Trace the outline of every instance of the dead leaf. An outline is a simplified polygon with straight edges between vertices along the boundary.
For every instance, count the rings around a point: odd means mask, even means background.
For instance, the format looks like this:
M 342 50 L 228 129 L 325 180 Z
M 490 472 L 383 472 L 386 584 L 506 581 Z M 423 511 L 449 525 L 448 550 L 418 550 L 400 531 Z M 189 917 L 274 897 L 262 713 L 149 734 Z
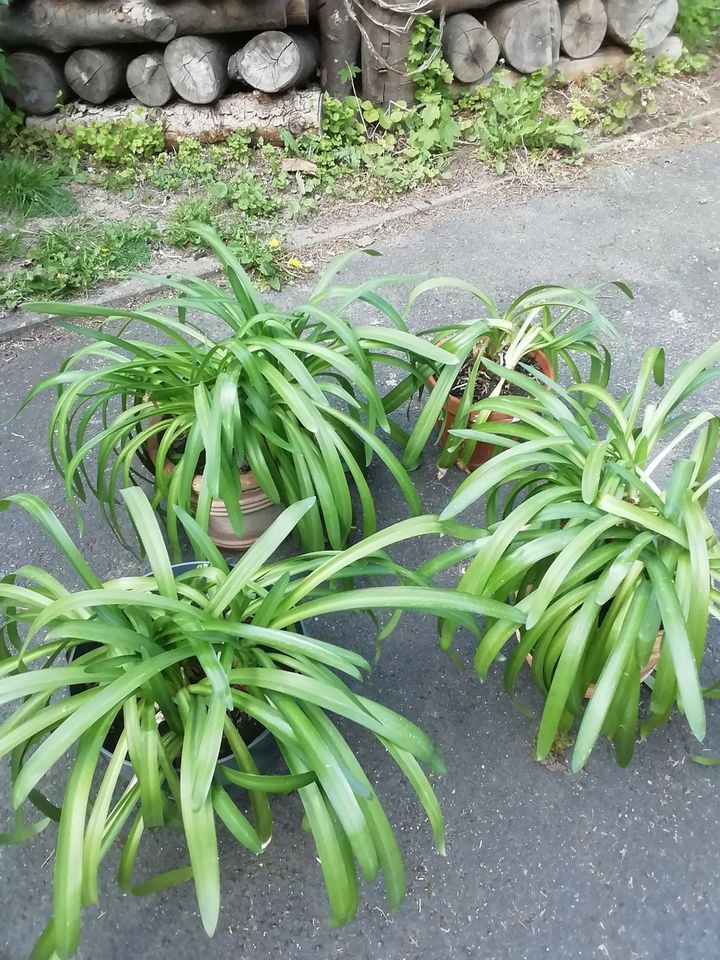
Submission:
M 302 172 L 312 174 L 316 174 L 318 169 L 317 165 L 310 161 L 300 158 L 284 158 L 281 163 L 281 170 L 288 172 Z

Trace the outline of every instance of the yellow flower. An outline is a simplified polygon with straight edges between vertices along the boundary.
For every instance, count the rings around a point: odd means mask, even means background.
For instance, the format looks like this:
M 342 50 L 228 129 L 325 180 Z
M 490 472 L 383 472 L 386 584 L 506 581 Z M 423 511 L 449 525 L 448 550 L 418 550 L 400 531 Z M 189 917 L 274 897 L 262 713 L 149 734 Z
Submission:
M 294 269 L 298 269 L 302 267 L 302 263 L 299 259 L 295 257 L 290 257 L 287 262 L 288 266 Z
M 277 249 L 280 245 L 280 241 L 276 238 L 274 237 L 269 240 L 269 244 L 268 244 L 270 249 Z
M 101 250 L 101 252 L 105 253 L 109 252 L 109 248 L 107 247 L 102 247 Z

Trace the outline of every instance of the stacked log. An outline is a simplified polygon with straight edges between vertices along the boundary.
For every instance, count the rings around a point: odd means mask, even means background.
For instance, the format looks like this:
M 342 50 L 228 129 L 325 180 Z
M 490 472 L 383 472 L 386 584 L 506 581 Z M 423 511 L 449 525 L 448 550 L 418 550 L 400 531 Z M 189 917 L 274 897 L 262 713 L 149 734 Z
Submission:
M 473 83 L 482 80 L 496 64 L 499 58 L 500 48 L 498 41 L 488 28 L 472 15 L 465 13 L 461 13 L 452 16 L 447 19 L 442 37 L 443 54 L 456 79 L 462 82 Z
M 39 46 L 57 52 L 68 52 L 80 47 L 119 43 L 157 42 L 166 43 L 178 36 L 201 34 L 218 34 L 262 30 L 310 23 L 310 0 L 215 0 L 210 4 L 200 0 L 118 0 L 26 0 L 14 4 L 2 23 L 2 44 L 8 48 L 29 45 Z
M 230 50 L 221 39 L 198 36 L 185 36 L 176 39 L 167 45 L 163 59 L 165 68 L 169 81 L 182 99 L 193 104 L 209 104 L 218 99 L 225 91 L 229 81 L 227 65 Z
M 214 103 L 234 88 L 276 95 L 311 84 L 319 74 L 322 89 L 339 96 L 355 93 L 384 106 L 414 99 L 416 80 L 407 66 L 411 30 L 419 13 L 436 17 L 442 32 L 442 50 L 458 84 L 478 84 L 489 79 L 499 59 L 522 74 L 556 66 L 560 59 L 580 60 L 602 55 L 609 42 L 629 49 L 641 42 L 649 50 L 667 39 L 677 15 L 677 0 L 472 0 L 212 0 L 15 0 L 0 9 L 0 32 L 3 48 L 8 50 L 15 79 L 2 90 L 27 114 L 45 115 L 74 96 L 97 106 L 129 93 L 145 106 L 159 108 L 178 98 L 199 107 Z M 360 56 L 363 76 L 354 79 L 350 70 Z

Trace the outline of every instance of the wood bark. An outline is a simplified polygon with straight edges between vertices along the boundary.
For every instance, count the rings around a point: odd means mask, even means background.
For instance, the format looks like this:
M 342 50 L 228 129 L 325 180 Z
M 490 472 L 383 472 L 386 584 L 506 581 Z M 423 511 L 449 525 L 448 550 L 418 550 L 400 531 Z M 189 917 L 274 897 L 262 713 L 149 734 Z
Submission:
M 231 77 L 242 80 L 247 86 L 265 93 L 279 93 L 291 88 L 301 86 L 316 73 L 319 56 L 319 45 L 315 36 L 309 33 L 293 33 L 277 31 L 266 31 L 255 36 L 229 60 L 228 71 Z
M 561 32 L 561 48 L 569 58 L 585 58 L 594 54 L 600 47 L 607 31 L 607 16 L 602 0 L 560 0 Z
M 112 43 L 150 42 L 167 43 L 176 36 L 196 34 L 238 32 L 308 24 L 311 12 L 311 0 L 212 0 L 211 4 L 203 0 L 82 0 L 25 0 L 0 14 L 0 33 L 4 48 L 14 48 L 26 45 L 40 46 L 58 52 L 67 52 L 81 46 L 91 46 Z
M 164 53 L 164 63 L 168 78 L 180 97 L 192 104 L 206 104 L 216 101 L 225 91 L 228 84 L 228 62 L 229 50 L 221 39 L 195 36 L 185 36 L 176 39 L 166 46 Z
M 668 37 L 678 16 L 678 0 L 606 0 L 608 35 L 611 39 L 629 47 L 641 40 L 647 48 L 656 46 Z
M 499 0 L 429 0 L 427 6 L 418 12 L 440 18 L 442 15 L 449 16 L 456 13 L 472 10 L 486 8 L 493 5 Z
M 253 31 L 307 24 L 310 18 L 310 0 L 210 0 L 173 0 L 167 4 L 177 24 L 177 35 L 212 34 Z
M 176 101 L 158 109 L 141 108 L 134 99 L 97 107 L 70 104 L 63 113 L 45 117 L 28 117 L 27 126 L 45 130 L 54 131 L 101 122 L 129 119 L 141 123 L 162 123 L 166 144 L 173 147 L 182 137 L 190 136 L 209 143 L 222 141 L 236 130 L 243 130 L 253 138 L 280 144 L 282 130 L 288 130 L 296 136 L 306 133 L 316 133 L 320 130 L 322 99 L 319 89 L 314 88 L 273 96 L 256 93 L 238 93 L 229 95 L 210 106 L 202 106 Z
M 379 6 L 370 0 L 364 0 L 362 18 L 362 91 L 365 98 L 385 107 L 394 102 L 403 101 L 410 103 L 414 100 L 414 83 L 407 71 L 407 59 L 413 18 L 406 13 L 399 13 Z
M 340 73 L 349 65 L 357 65 L 360 48 L 360 32 L 357 24 L 350 14 L 344 0 L 319 0 L 317 10 L 321 47 L 321 86 L 333 96 L 342 97 L 352 94 L 352 83 L 350 79 L 341 79 Z
M 144 105 L 153 107 L 162 106 L 170 100 L 174 93 L 174 89 L 168 77 L 164 63 L 163 50 L 159 49 L 145 52 L 134 58 L 128 65 L 126 73 L 126 81 L 131 93 Z
M 0 33 L 5 49 L 29 44 L 46 48 L 56 52 L 68 52 L 79 46 L 89 47 L 102 44 L 153 41 L 163 43 L 174 38 L 176 30 L 176 23 L 172 13 L 172 7 L 148 0 L 132 0 L 92 2 L 88 0 L 64 0 L 60 3 L 49 0 L 28 0 L 23 4 L 14 4 L 0 20 Z
M 468 83 L 479 82 L 492 68 L 499 58 L 500 48 L 496 39 L 487 27 L 470 14 L 456 14 L 448 18 L 445 24 L 442 39 L 443 54 L 456 79 Z
M 42 115 L 52 113 L 58 104 L 69 100 L 70 90 L 65 78 L 62 59 L 52 54 L 37 50 L 28 50 L 11 53 L 7 59 L 13 81 L 1 86 L 2 92 L 25 114 Z
M 78 97 L 96 105 L 101 104 L 125 89 L 125 77 L 128 58 L 124 52 L 114 48 L 83 48 L 76 51 L 69 56 L 65 64 L 64 71 L 67 82 Z
M 561 26 L 558 0 L 511 0 L 509 2 L 493 8 L 487 14 L 487 25 L 500 43 L 501 50 L 507 62 L 522 73 L 530 73 L 553 64 L 559 57 Z

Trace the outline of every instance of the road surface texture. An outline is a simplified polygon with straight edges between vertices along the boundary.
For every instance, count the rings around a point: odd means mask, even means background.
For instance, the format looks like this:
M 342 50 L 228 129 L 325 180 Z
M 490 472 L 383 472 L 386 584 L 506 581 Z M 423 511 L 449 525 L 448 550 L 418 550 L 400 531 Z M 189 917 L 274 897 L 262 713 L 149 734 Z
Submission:
M 379 885 L 365 890 L 357 920 L 342 930 L 329 930 L 320 870 L 295 797 L 275 800 L 276 836 L 260 858 L 252 858 L 225 837 L 222 843 L 223 903 L 218 933 L 208 942 L 200 925 L 191 884 L 143 900 L 121 895 L 114 882 L 115 856 L 105 865 L 101 908 L 87 909 L 79 956 L 85 960 L 286 960 L 432 960 L 677 960 L 709 960 L 717 955 L 720 932 L 720 772 L 688 761 L 699 748 L 720 754 L 720 716 L 711 703 L 706 746 L 695 745 L 680 717 L 639 746 L 630 769 L 618 770 L 607 743 L 598 744 L 584 773 L 573 777 L 561 762 L 549 768 L 533 761 L 533 738 L 541 699 L 525 677 L 515 702 L 503 694 L 498 670 L 481 686 L 469 668 L 461 672 L 438 652 L 432 618 L 407 617 L 386 646 L 382 662 L 365 683 L 366 693 L 407 715 L 429 732 L 447 763 L 447 775 L 435 781 L 447 820 L 447 857 L 439 858 L 411 792 L 378 745 L 363 738 L 357 745 L 359 757 L 376 782 L 407 859 L 408 897 L 397 915 L 388 915 Z M 616 355 L 615 385 L 628 387 L 644 347 L 663 344 L 673 365 L 720 337 L 720 249 L 719 144 L 668 148 L 629 168 L 602 167 L 564 190 L 491 204 L 486 197 L 396 226 L 392 235 L 374 237 L 384 259 L 360 258 L 351 269 L 353 275 L 426 271 L 469 278 L 504 302 L 521 290 L 541 281 L 580 284 L 621 277 L 636 290 L 634 303 L 615 296 L 606 303 L 624 333 Z M 0 959 L 24 960 L 51 911 L 53 831 L 48 830 L 29 845 L 0 849 Z M 72 518 L 47 455 L 44 438 L 50 398 L 46 396 L 0 432 L 0 493 L 26 488 L 46 498 L 69 524 Z M 55 369 L 74 341 L 60 333 L 7 353 L 0 385 L 1 417 L 9 416 L 31 384 Z M 57 568 L 57 556 L 20 510 L 0 514 L 3 572 L 25 562 Z M 122 551 L 88 504 L 82 543 L 89 559 L 103 576 L 141 569 L 136 561 Z M 373 653 L 370 621 L 337 617 L 316 626 L 317 635 Z M 460 478 L 454 470 L 439 480 L 431 458 L 415 476 L 428 511 L 440 510 Z M 174 834 L 149 839 L 141 867 L 153 872 L 183 863 L 184 852 Z M 425 298 L 414 316 L 418 326 L 443 322 L 449 305 L 471 315 L 462 298 Z M 387 523 L 406 514 L 379 467 L 374 475 L 382 520 Z M 409 564 L 421 563 L 438 545 L 426 541 L 404 546 L 398 555 Z M 714 634 L 707 659 L 706 679 L 720 672 L 720 651 Z M 0 823 L 9 816 L 7 769 L 0 772 Z M 458 650 L 468 658 L 472 645 L 462 639 Z M 707 402 L 718 408 L 718 386 Z

